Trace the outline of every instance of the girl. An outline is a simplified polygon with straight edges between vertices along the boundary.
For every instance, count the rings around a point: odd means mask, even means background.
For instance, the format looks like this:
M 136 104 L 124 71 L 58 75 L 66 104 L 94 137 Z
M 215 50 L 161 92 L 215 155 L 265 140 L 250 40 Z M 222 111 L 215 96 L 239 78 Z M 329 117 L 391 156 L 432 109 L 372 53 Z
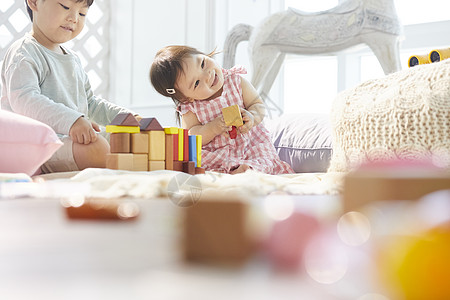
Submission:
M 269 134 L 262 123 L 265 113 L 265 108 L 263 102 L 254 88 L 249 82 L 238 74 L 246 74 L 244 68 L 235 67 L 229 70 L 222 69 L 212 57 L 215 52 L 206 55 L 194 48 L 186 46 L 169 46 L 159 50 L 150 69 L 150 78 L 153 86 L 160 94 L 172 98 L 176 105 L 178 114 L 181 114 L 182 127 L 188 129 L 190 134 L 203 136 L 202 141 L 202 163 L 206 170 L 235 174 L 244 172 L 249 169 L 270 174 L 293 173 L 292 168 L 286 163 L 280 160 L 270 139 Z M 222 108 L 237 104 L 240 108 L 244 125 L 238 128 L 238 136 L 234 139 L 230 138 L 228 132 L 232 128 L 225 125 L 222 115 Z

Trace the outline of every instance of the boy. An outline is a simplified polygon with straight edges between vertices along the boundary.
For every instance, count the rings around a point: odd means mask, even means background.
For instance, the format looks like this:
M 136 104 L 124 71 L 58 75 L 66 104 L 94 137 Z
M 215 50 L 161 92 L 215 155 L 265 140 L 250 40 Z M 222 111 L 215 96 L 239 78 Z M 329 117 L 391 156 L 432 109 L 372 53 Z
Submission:
M 25 0 L 28 12 L 32 21 L 32 31 L 11 45 L 6 54 L 2 68 L 2 90 L 1 105 L 3 109 L 25 115 L 47 124 L 54 129 L 64 144 L 40 169 L 44 173 L 80 170 L 90 167 L 105 167 L 105 159 L 110 150 L 107 140 L 99 134 L 100 130 L 99 125 L 107 125 L 118 113 L 131 111 L 113 104 L 94 95 L 87 76 L 77 55 L 61 45 L 75 38 L 83 30 L 86 15 L 94 0 Z

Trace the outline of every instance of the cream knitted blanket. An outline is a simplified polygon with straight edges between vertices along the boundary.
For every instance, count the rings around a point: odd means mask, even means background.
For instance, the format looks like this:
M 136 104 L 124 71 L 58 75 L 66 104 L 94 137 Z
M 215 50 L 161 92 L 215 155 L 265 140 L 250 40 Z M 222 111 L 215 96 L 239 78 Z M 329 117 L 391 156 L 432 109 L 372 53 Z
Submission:
M 450 167 L 450 59 L 437 63 L 422 65 L 388 75 L 383 78 L 367 81 L 352 89 L 347 90 L 338 95 L 332 107 L 331 119 L 333 131 L 333 156 L 330 164 L 329 171 L 348 171 L 364 162 L 396 158 L 405 159 L 431 159 L 437 164 L 444 167 Z

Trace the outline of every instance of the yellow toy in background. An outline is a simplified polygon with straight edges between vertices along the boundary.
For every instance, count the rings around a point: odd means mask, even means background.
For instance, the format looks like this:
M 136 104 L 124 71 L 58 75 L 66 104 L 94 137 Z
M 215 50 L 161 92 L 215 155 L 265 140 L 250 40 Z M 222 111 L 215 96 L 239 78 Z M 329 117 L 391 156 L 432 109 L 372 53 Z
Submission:
M 432 62 L 437 62 L 450 58 L 450 47 L 448 48 L 433 50 L 431 51 L 429 55 L 429 60 Z
M 417 55 L 412 55 L 408 60 L 408 67 L 412 67 L 418 65 L 428 64 L 430 63 L 437 62 L 450 58 L 450 48 L 444 48 L 442 49 L 438 49 L 432 50 L 429 54 Z
M 408 67 L 412 67 L 418 65 L 428 64 L 431 63 L 429 59 L 429 55 L 425 54 L 421 55 L 413 55 L 409 58 L 408 63 Z

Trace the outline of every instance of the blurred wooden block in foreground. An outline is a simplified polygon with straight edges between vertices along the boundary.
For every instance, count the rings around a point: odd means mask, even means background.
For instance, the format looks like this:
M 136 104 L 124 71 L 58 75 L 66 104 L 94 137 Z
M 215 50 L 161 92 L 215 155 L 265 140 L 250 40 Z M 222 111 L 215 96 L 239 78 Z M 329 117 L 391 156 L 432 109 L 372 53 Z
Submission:
M 69 219 L 78 219 L 101 220 L 132 220 L 138 217 L 140 213 L 139 207 L 134 203 L 117 199 L 97 198 L 89 198 L 83 199 L 66 199 L 62 201 L 62 205 L 64 208 Z
M 399 166 L 392 166 L 368 168 L 364 168 L 351 172 L 344 177 L 343 193 L 342 195 L 344 211 L 349 211 L 356 210 L 367 204 L 377 201 L 394 200 L 417 200 L 428 194 L 439 190 L 450 189 L 450 172 L 440 168 L 420 165 L 401 165 Z
M 241 264 L 250 256 L 252 249 L 252 242 L 248 233 L 248 216 L 249 204 L 238 201 L 212 200 L 203 200 L 190 207 L 184 209 L 183 247 L 184 259 L 187 261 L 197 261 L 213 263 L 227 263 L 235 265 Z

